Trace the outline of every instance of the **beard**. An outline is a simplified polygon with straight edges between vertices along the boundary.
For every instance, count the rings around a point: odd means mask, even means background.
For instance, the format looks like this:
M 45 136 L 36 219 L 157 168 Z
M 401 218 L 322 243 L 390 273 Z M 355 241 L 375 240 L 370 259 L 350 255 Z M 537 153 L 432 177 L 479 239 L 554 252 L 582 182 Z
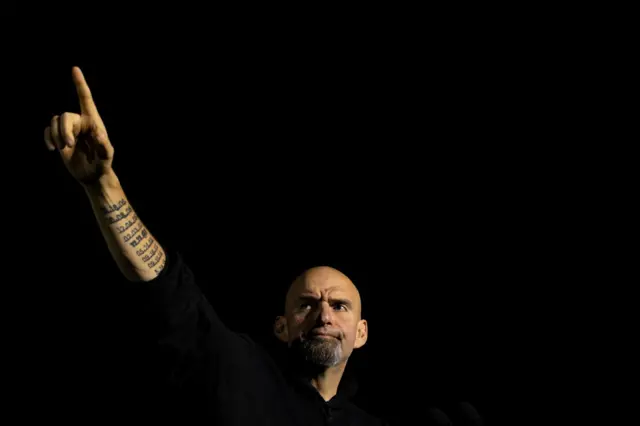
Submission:
M 338 365 L 342 359 L 342 348 L 339 340 L 334 338 L 312 337 L 313 338 L 300 340 L 294 346 L 294 348 L 299 355 L 308 363 L 315 366 L 324 367 L 332 367 Z

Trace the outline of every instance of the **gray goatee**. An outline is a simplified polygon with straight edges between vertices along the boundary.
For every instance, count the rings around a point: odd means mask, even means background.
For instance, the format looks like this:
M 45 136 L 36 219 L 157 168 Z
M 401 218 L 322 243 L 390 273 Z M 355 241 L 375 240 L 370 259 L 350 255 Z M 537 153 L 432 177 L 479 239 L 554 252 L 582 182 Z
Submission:
M 340 341 L 334 338 L 311 338 L 311 339 L 303 341 L 300 348 L 305 357 L 306 361 L 318 366 L 331 367 L 335 366 L 340 363 L 342 356 L 342 349 L 340 343 Z

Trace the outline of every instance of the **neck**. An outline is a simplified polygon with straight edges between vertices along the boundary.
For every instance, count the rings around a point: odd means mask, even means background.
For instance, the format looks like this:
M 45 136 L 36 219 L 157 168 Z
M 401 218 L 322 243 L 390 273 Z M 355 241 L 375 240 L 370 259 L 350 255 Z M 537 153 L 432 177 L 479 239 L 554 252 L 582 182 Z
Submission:
M 297 375 L 301 375 L 306 378 L 311 385 L 315 388 L 325 401 L 327 401 L 334 397 L 337 393 L 340 382 L 343 377 L 345 371 L 347 360 L 344 361 L 333 367 L 323 367 L 307 363 L 299 356 L 294 355 L 292 351 L 288 350 L 287 355 L 284 359 L 286 360 L 285 367 L 288 371 L 293 372 Z
M 345 363 L 342 363 L 334 367 L 330 367 L 316 372 L 311 376 L 311 383 L 318 391 L 325 401 L 328 401 L 336 395 L 345 367 Z

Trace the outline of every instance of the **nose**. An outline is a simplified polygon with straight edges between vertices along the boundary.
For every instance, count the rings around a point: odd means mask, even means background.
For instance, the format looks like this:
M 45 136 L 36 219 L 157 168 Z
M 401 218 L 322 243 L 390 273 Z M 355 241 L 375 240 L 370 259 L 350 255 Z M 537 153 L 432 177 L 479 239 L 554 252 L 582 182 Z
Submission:
M 328 302 L 322 301 L 319 305 L 318 310 L 318 314 L 316 320 L 317 323 L 324 324 L 332 324 L 332 318 L 333 312 Z

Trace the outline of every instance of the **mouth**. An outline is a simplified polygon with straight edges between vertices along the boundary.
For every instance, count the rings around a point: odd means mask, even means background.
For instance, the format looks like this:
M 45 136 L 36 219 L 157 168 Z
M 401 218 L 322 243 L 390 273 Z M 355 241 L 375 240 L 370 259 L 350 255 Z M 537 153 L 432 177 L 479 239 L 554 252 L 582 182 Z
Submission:
M 321 331 L 313 331 L 309 333 L 309 337 L 312 338 L 332 338 L 337 339 L 337 336 L 331 333 L 329 333 Z

